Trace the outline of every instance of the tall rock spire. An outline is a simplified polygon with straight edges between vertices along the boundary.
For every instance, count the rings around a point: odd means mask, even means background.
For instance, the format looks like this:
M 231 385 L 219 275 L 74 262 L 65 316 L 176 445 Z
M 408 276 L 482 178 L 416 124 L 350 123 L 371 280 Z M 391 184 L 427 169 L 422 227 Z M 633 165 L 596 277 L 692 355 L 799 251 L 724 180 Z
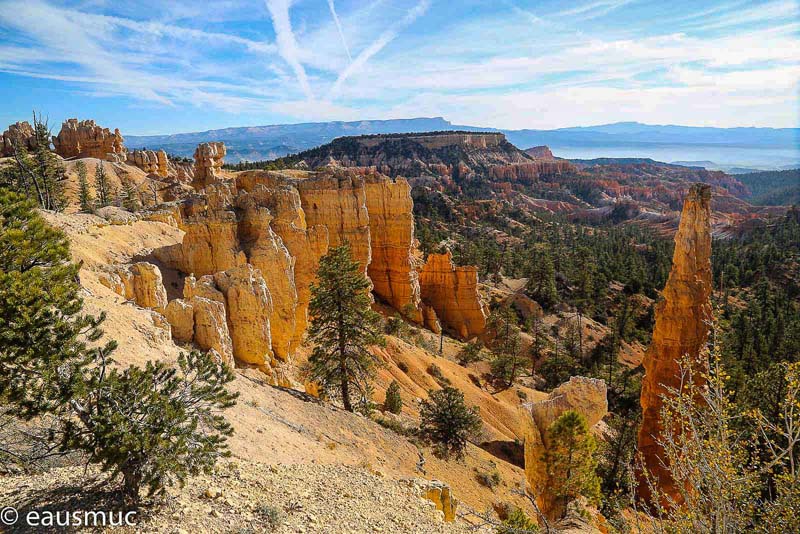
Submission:
M 655 312 L 655 326 L 651 343 L 644 358 L 645 376 L 643 380 L 640 401 L 642 408 L 642 423 L 638 437 L 638 450 L 643 455 L 644 465 L 656 487 L 663 494 L 680 503 L 680 493 L 664 464 L 666 460 L 659 442 L 662 435 L 661 412 L 666 386 L 678 389 L 680 382 L 680 360 L 686 356 L 697 359 L 707 342 L 712 316 L 710 297 L 712 291 L 710 205 L 711 187 L 700 183 L 692 185 L 684 202 L 679 228 L 675 238 L 675 247 L 671 272 Z M 639 498 L 650 501 L 650 489 L 643 472 L 639 472 Z

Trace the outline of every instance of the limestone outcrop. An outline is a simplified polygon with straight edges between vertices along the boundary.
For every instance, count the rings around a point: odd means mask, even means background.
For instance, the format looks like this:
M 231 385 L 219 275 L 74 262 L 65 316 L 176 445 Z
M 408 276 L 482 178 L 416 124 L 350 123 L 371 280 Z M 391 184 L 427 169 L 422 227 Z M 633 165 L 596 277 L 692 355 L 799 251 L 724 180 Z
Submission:
M 211 142 L 199 144 L 194 154 L 194 164 L 193 185 L 197 190 L 201 190 L 217 180 L 218 172 L 222 167 L 224 158 L 226 154 L 226 148 L 223 142 Z
M 153 309 L 163 313 L 167 305 L 167 295 L 160 270 L 157 266 L 147 262 L 139 262 L 132 265 L 124 265 L 116 266 L 100 275 L 99 280 L 100 282 L 128 300 L 132 300 L 141 307 Z
M 470 266 L 457 267 L 453 264 L 451 251 L 441 254 L 430 254 L 419 275 L 422 301 L 435 310 L 442 327 L 453 332 L 464 341 L 485 333 L 488 309 L 482 301 L 478 291 L 478 277 L 477 268 Z
M 141 169 L 150 174 L 156 174 L 161 177 L 166 177 L 168 174 L 168 159 L 165 150 L 154 151 L 150 150 L 135 150 L 127 154 L 127 162 Z
M 597 424 L 608 412 L 607 387 L 603 380 L 581 377 L 571 377 L 569 381 L 555 388 L 545 400 L 524 405 L 523 427 L 525 438 L 524 450 L 525 464 L 525 473 L 528 484 L 537 500 L 537 505 L 550 520 L 555 520 L 563 515 L 564 510 L 551 491 L 551 486 L 542 458 L 549 446 L 548 431 L 553 422 L 566 412 L 572 410 L 584 416 L 590 428 Z
M 87 120 L 79 121 L 75 118 L 64 121 L 58 135 L 53 137 L 53 143 L 57 154 L 65 158 L 85 158 L 89 157 L 116 162 L 124 162 L 126 158 L 126 150 L 123 144 L 124 140 L 118 129 L 111 132 L 109 128 L 104 128 L 95 124 L 95 120 Z
M 655 325 L 652 340 L 643 360 L 645 371 L 641 389 L 642 423 L 638 437 L 638 451 L 643 455 L 644 465 L 662 494 L 681 503 L 679 490 L 663 465 L 663 450 L 659 443 L 663 430 L 660 420 L 665 387 L 679 388 L 681 379 L 680 360 L 687 356 L 696 362 L 697 374 L 694 378 L 696 383 L 702 383 L 701 373 L 707 368 L 708 362 L 703 353 L 708 338 L 712 314 L 710 296 L 712 291 L 711 250 L 711 187 L 703 184 L 695 184 L 690 189 L 684 202 L 678 231 L 676 235 L 672 268 L 660 301 L 655 308 Z M 651 495 L 643 473 L 639 473 L 639 498 L 650 500 Z
M 14 145 L 15 141 L 20 147 L 31 150 L 36 147 L 36 139 L 33 127 L 26 120 L 9 125 L 8 129 L 3 132 L 0 145 L 0 156 L 5 157 L 14 155 Z
M 368 275 L 373 284 L 375 294 L 394 308 L 418 323 L 422 323 L 422 316 L 419 308 L 421 300 L 417 266 L 413 264 L 414 234 L 413 204 L 410 193 L 411 188 L 407 181 L 399 178 L 393 181 L 373 175 L 367 178 L 365 183 L 366 203 L 369 220 L 372 258 L 368 268 Z

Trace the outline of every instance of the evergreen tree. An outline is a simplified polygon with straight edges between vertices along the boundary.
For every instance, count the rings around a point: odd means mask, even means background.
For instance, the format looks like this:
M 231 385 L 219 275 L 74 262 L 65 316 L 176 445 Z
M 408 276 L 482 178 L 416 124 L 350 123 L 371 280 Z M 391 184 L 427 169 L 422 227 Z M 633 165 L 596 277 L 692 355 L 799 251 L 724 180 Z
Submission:
M 129 211 L 134 212 L 138 211 L 140 207 L 140 200 L 138 190 L 133 182 L 128 178 L 122 178 L 122 206 Z
M 422 401 L 420 408 L 420 433 L 425 436 L 438 446 L 442 455 L 446 457 L 454 453 L 458 458 L 462 457 L 469 439 L 480 431 L 482 423 L 475 407 L 470 408 L 465 404 L 463 392 L 449 385 L 440 390 L 430 392 L 428 399 Z
M 75 166 L 79 181 L 79 199 L 81 212 L 90 213 L 94 211 L 94 198 L 89 188 L 86 167 L 83 161 L 78 161 Z
M 571 409 L 555 420 L 548 430 L 548 446 L 541 459 L 547 470 L 548 484 L 551 488 L 556 500 L 554 508 L 561 517 L 566 511 L 567 505 L 579 496 L 584 496 L 595 502 L 599 501 L 600 491 L 600 480 L 596 473 L 597 461 L 595 454 L 597 447 L 597 442 L 590 432 L 585 417 Z
M 5 185 L 35 200 L 41 209 L 60 211 L 66 205 L 63 192 L 64 166 L 60 159 L 50 150 L 50 130 L 46 122 L 34 113 L 33 120 L 34 138 L 32 150 L 30 154 L 21 138 L 12 139 L 13 159 L 13 164 L 3 169 L 3 174 L 0 185 Z
M 539 532 L 539 527 L 537 523 L 529 518 L 521 508 L 515 508 L 503 522 L 501 526 L 496 529 L 496 534 L 530 534 Z
M 225 385 L 235 378 L 232 370 L 209 353 L 192 352 L 178 356 L 178 370 L 160 362 L 147 362 L 146 368 L 131 366 L 123 371 L 108 368 L 109 361 L 104 358 L 92 372 L 87 384 L 88 394 L 72 403 L 78 419 L 68 420 L 63 446 L 65 450 L 76 449 L 85 451 L 92 461 L 100 463 L 103 470 L 122 474 L 124 500 L 134 505 L 138 504 L 142 487 L 147 487 L 149 495 L 160 493 L 168 485 L 184 482 L 187 476 L 210 472 L 217 459 L 229 455 L 226 440 L 232 433 L 232 428 L 221 413 L 223 409 L 233 406 L 238 395 L 227 391 Z
M 545 247 L 536 247 L 534 260 L 532 258 L 526 289 L 529 295 L 544 308 L 550 310 L 559 302 L 559 298 L 556 286 L 555 275 L 555 268 L 549 250 Z
M 95 171 L 95 189 L 97 196 L 97 201 L 98 207 L 104 207 L 110 205 L 112 201 L 113 192 L 102 162 L 98 162 Z
M 503 387 L 507 388 L 512 386 L 522 368 L 522 361 L 520 333 L 515 312 L 509 304 L 504 304 L 492 312 L 488 322 L 489 330 L 493 332 L 495 337 L 492 342 L 491 348 L 493 356 L 490 362 L 491 374 Z
M 400 388 L 397 381 L 393 379 L 386 391 L 384 406 L 385 409 L 391 413 L 398 414 L 402 411 L 403 402 L 400 393 Z
M 369 346 L 384 343 L 381 327 L 380 316 L 371 309 L 371 300 L 368 293 L 370 284 L 358 262 L 352 259 L 349 244 L 345 243 L 331 249 L 320 261 L 317 273 L 318 282 L 310 287 L 312 296 L 309 307 L 309 314 L 312 318 L 308 336 L 315 346 L 306 369 L 309 379 L 318 382 L 324 392 L 330 393 L 337 389 L 346 410 L 353 411 L 352 388 L 364 397 L 369 391 L 369 380 L 374 374 L 377 359 L 369 350 Z
M 96 341 L 102 336 L 98 327 L 102 319 L 83 315 L 78 282 L 78 266 L 71 263 L 67 239 L 62 232 L 48 226 L 34 208 L 34 204 L 18 194 L 0 188 L 0 307 L 0 401 L 18 406 L 17 414 L 26 417 L 53 410 L 65 403 L 75 395 L 80 382 L 80 369 L 95 353 L 86 347 L 86 341 Z

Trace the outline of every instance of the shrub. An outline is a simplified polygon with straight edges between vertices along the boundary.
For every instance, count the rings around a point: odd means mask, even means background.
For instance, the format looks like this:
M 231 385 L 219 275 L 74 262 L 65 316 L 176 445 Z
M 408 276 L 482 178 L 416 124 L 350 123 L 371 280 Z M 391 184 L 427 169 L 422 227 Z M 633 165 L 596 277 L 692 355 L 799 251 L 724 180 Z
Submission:
M 281 510 L 269 504 L 262 505 L 256 510 L 256 514 L 259 518 L 267 531 L 276 531 L 283 523 L 284 519 Z
M 421 402 L 420 413 L 420 433 L 438 446 L 439 450 L 443 456 L 447 457 L 454 453 L 457 458 L 462 458 L 469 439 L 480 431 L 482 423 L 475 407 L 469 408 L 465 403 L 463 393 L 455 388 L 447 386 L 440 390 L 429 392 L 429 398 Z
M 400 393 L 400 388 L 397 381 L 393 380 L 386 391 L 386 395 L 384 404 L 384 408 L 391 413 L 398 414 L 402 411 L 403 402 Z
M 440 368 L 435 364 L 430 364 L 427 370 L 428 374 L 432 376 L 440 385 L 450 385 L 450 380 L 445 377 L 442 372 Z
M 510 514 L 507 519 L 503 521 L 502 526 L 497 529 L 497 534 L 518 534 L 535 533 L 539 532 L 539 526 L 533 521 L 519 508 L 515 508 Z
M 404 373 L 408 373 L 409 369 L 407 364 L 405 362 L 401 361 L 397 363 L 397 367 Z
M 159 493 L 168 485 L 175 482 L 183 483 L 187 476 L 210 471 L 217 459 L 228 454 L 226 440 L 233 430 L 219 411 L 235 404 L 236 395 L 227 391 L 225 385 L 235 377 L 229 366 L 219 362 L 210 354 L 194 352 L 179 356 L 177 370 L 159 362 L 148 362 L 144 369 L 132 366 L 122 372 L 107 367 L 108 360 L 103 360 L 93 371 L 87 383 L 88 396 L 73 404 L 78 420 L 66 422 L 64 447 L 86 451 L 92 460 L 100 463 L 103 470 L 121 474 L 123 479 L 123 495 L 128 503 L 138 504 L 140 488 L 147 487 L 149 495 Z
M 407 325 L 399 315 L 398 315 L 387 318 L 384 330 L 386 334 L 395 336 L 399 336 L 407 332 Z
M 498 471 L 494 471 L 490 473 L 486 472 L 481 472 L 477 473 L 476 478 L 479 483 L 484 486 L 492 490 L 494 490 L 500 483 L 502 481 L 501 476 Z

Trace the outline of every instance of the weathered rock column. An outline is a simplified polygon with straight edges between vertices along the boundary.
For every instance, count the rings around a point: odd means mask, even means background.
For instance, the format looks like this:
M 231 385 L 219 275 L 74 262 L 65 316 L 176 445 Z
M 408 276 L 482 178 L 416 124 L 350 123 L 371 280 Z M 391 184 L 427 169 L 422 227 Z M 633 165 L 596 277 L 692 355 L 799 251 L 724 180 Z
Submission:
M 680 492 L 667 469 L 662 465 L 666 460 L 660 442 L 663 431 L 661 416 L 665 386 L 678 389 L 681 381 L 680 361 L 685 357 L 699 359 L 707 341 L 712 315 L 710 296 L 712 291 L 710 206 L 711 190 L 709 185 L 694 184 L 684 202 L 679 228 L 676 235 L 672 268 L 660 301 L 655 309 L 655 324 L 652 341 L 645 355 L 643 363 L 646 373 L 643 380 L 640 401 L 642 408 L 642 423 L 638 437 L 638 450 L 642 454 L 646 471 L 639 471 L 638 496 L 647 503 L 652 499 L 646 475 L 650 476 L 659 492 L 677 502 L 681 502 Z M 708 367 L 707 358 L 698 363 L 701 371 Z M 695 383 L 702 379 L 696 375 Z

